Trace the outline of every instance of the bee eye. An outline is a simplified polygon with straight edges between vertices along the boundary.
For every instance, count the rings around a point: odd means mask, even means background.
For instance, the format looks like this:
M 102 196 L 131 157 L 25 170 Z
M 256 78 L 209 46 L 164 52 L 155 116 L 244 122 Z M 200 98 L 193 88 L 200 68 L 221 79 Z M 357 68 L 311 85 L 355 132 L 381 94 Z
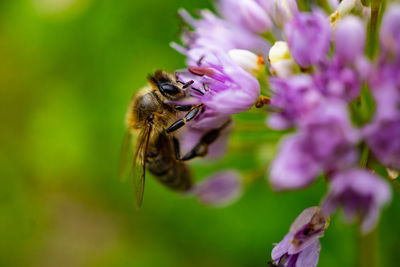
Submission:
M 176 86 L 170 83 L 161 83 L 163 84 L 159 84 L 159 89 L 163 95 L 175 95 L 179 93 L 180 91 L 180 89 Z

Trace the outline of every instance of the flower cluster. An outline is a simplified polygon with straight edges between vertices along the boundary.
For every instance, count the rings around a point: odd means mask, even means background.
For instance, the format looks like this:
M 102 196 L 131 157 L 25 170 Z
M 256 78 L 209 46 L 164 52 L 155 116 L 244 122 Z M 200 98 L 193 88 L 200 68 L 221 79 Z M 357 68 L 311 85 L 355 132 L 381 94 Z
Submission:
M 372 231 L 378 220 L 381 208 L 389 202 L 391 197 L 390 185 L 381 176 L 388 176 L 374 167 L 378 165 L 391 172 L 400 169 L 400 5 L 392 5 L 383 16 L 379 31 L 375 28 L 370 31 L 370 39 L 367 43 L 367 25 L 379 20 L 373 7 L 364 6 L 362 1 L 355 0 L 331 1 L 322 9 L 313 7 L 309 12 L 301 11 L 294 0 L 219 0 L 217 6 L 219 16 L 205 10 L 200 11 L 200 19 L 195 19 L 182 9 L 179 13 L 189 26 L 182 34 L 182 46 L 174 43 L 173 47 L 187 57 L 187 68 L 176 72 L 177 80 L 190 86 L 191 101 L 203 104 L 203 112 L 190 123 L 179 139 L 185 148 L 190 149 L 208 130 L 219 129 L 231 119 L 231 115 L 249 110 L 258 100 L 268 98 L 268 109 L 267 125 L 273 130 L 292 130 L 280 143 L 280 150 L 268 169 L 267 176 L 274 190 L 289 190 L 302 188 L 309 185 L 319 177 L 324 176 L 329 184 L 329 190 L 319 206 L 306 209 L 296 220 L 285 237 L 273 250 L 271 266 L 316 266 L 321 245 L 318 240 L 326 229 L 329 218 L 339 207 L 343 207 L 346 220 L 350 222 L 359 217 L 362 233 Z M 231 171 L 218 174 L 201 184 L 194 190 L 200 201 L 209 204 L 222 204 L 237 198 L 242 190 L 239 175 Z M 229 132 L 234 127 L 227 127 L 216 143 L 210 146 L 210 155 L 221 155 Z M 267 89 L 261 89 L 261 83 L 268 83 Z
M 203 103 L 203 110 L 180 134 L 180 141 L 183 152 L 190 150 L 208 131 L 216 129 L 221 131 L 219 138 L 209 146 L 207 157 L 217 157 L 222 155 L 225 150 L 227 138 L 232 127 L 227 125 L 231 120 L 231 115 L 249 110 L 260 96 L 260 86 L 257 77 L 261 72 L 265 72 L 265 55 L 270 47 L 269 43 L 258 34 L 269 30 L 272 23 L 257 1 L 220 1 L 219 6 L 221 17 L 215 15 L 209 11 L 205 10 L 200 11 L 200 19 L 196 20 L 184 10 L 179 11 L 181 16 L 194 31 L 184 30 L 182 37 L 184 47 L 172 42 L 172 47 L 187 56 L 187 69 L 176 71 L 177 80 L 184 84 L 190 84 L 192 103 Z M 200 201 L 207 204 L 220 206 L 227 199 L 235 199 L 241 189 L 241 182 L 235 182 L 241 179 L 236 173 L 225 172 L 221 181 L 220 175 L 213 176 L 209 179 L 226 182 L 211 182 L 206 186 L 200 184 L 193 191 Z M 212 196 L 219 192 L 224 192 L 224 197 L 205 197 L 207 188 Z M 239 16 L 231 16 L 238 7 L 241 12 Z M 213 185 L 218 188 L 214 190 Z

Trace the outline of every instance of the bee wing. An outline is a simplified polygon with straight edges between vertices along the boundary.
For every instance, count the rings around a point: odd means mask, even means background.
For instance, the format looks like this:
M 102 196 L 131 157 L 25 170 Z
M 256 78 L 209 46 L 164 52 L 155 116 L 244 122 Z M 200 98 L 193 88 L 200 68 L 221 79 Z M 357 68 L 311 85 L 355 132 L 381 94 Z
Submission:
M 123 142 L 121 148 L 120 156 L 119 175 L 121 179 L 125 179 L 127 176 L 128 171 L 130 166 L 129 166 L 133 159 L 133 151 L 134 147 L 133 144 L 132 135 L 129 130 L 127 130 L 124 136 Z
M 152 124 L 149 123 L 145 128 L 139 135 L 137 139 L 135 155 L 134 154 L 132 173 L 131 171 L 133 187 L 135 194 L 136 199 L 136 203 L 137 209 L 141 207 L 143 199 L 144 187 L 145 183 L 146 165 L 146 158 L 147 152 L 152 130 Z

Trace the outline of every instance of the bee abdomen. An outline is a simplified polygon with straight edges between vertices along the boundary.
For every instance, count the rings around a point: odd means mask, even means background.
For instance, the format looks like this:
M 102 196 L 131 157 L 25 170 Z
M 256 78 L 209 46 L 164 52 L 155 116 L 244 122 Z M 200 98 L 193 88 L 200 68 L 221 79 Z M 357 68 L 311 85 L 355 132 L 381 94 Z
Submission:
M 149 171 L 163 184 L 169 188 L 176 191 L 185 191 L 189 190 L 192 186 L 192 181 L 190 171 L 187 165 L 183 163 L 176 161 L 174 165 L 169 167 L 167 171 L 160 172 L 159 168 L 155 169 L 151 168 L 153 166 L 149 166 Z

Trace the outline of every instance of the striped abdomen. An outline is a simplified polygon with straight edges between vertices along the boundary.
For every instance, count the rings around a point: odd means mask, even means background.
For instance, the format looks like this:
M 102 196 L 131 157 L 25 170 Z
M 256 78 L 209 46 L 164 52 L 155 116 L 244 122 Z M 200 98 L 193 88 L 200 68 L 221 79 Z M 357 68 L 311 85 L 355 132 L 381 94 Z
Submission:
M 173 190 L 182 191 L 186 191 L 190 189 L 192 185 L 191 174 L 188 166 L 184 163 L 180 161 L 176 160 L 176 158 L 173 146 L 171 139 L 166 134 L 162 133 L 150 144 L 146 157 L 146 164 L 148 170 L 162 183 L 166 186 Z

